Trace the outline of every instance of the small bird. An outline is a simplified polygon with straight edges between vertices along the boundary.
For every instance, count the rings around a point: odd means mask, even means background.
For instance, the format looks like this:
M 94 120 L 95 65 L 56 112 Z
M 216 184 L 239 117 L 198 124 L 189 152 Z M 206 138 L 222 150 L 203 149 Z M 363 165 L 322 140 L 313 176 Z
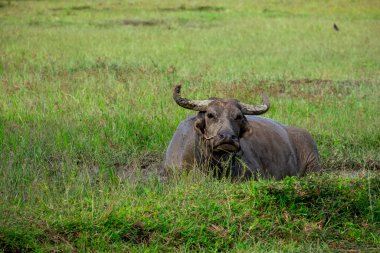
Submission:
M 335 31 L 339 32 L 337 31 L 339 31 L 339 27 L 334 23 L 333 27 Z

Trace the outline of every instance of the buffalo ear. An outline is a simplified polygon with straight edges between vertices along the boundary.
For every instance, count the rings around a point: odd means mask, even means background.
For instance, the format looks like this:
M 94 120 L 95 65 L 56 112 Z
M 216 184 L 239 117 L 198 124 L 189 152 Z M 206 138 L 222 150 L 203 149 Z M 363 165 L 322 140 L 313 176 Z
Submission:
M 246 134 L 248 134 L 248 135 L 252 133 L 252 128 L 250 127 L 248 119 L 244 116 L 243 117 L 242 125 L 241 129 L 241 133 L 240 135 L 242 136 Z
M 197 116 L 196 120 L 194 124 L 194 129 L 199 135 L 203 135 L 205 130 L 205 113 L 203 112 L 199 112 Z

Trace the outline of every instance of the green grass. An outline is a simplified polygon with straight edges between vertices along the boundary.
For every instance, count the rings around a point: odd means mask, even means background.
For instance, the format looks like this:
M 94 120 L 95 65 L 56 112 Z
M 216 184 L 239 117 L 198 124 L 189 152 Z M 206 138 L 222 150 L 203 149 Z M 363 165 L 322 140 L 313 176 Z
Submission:
M 192 1 L 129 1 L 0 1 L 0 248 L 4 251 L 223 251 L 248 252 L 288 251 L 305 252 L 347 250 L 378 251 L 380 247 L 379 229 L 380 105 L 380 4 L 376 1 L 324 1 L 238 2 L 225 0 L 216 2 Z M 253 182 L 233 183 L 215 180 L 197 171 L 164 180 L 156 173 L 164 156 L 164 151 L 179 122 L 192 113 L 175 105 L 171 97 L 173 83 L 182 83 L 184 96 L 201 99 L 209 97 L 233 97 L 248 103 L 259 103 L 261 92 L 268 93 L 272 106 L 266 116 L 287 124 L 308 129 L 317 141 L 325 172 L 299 179 L 291 178 L 278 182 L 261 180 Z M 334 22 L 341 28 L 339 32 L 333 31 Z
M 85 176 L 66 171 L 64 185 L 41 184 L 38 195 L 26 193 L 4 210 L 8 219 L 2 219 L 1 247 L 8 250 L 19 251 L 37 250 L 42 251 L 60 250 L 99 251 L 174 251 L 178 250 L 211 251 L 219 250 L 226 251 L 270 251 L 306 251 L 344 249 L 374 250 L 379 245 L 378 228 L 379 212 L 373 209 L 379 207 L 379 193 L 380 181 L 378 177 L 367 177 L 343 178 L 326 174 L 310 176 L 301 180 L 290 178 L 280 182 L 260 181 L 241 184 L 232 184 L 226 181 L 217 181 L 203 175 L 182 176 L 181 180 L 163 184 L 153 177 L 144 182 L 133 183 L 99 182 L 95 184 Z M 30 207 L 30 202 L 39 203 Z

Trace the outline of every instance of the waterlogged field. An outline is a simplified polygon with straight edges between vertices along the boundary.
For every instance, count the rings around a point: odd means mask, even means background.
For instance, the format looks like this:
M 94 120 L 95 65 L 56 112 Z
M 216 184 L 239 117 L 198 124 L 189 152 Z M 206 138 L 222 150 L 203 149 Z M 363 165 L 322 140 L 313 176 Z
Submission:
M 380 23 L 380 3 L 376 1 L 225 1 L 0 1 L 0 250 L 7 252 L 49 251 L 80 252 L 190 251 L 277 252 L 355 251 L 376 252 L 380 250 Z M 247 103 L 260 103 L 260 93 L 267 93 L 271 101 L 271 108 L 266 116 L 286 124 L 308 129 L 317 141 L 324 171 L 301 178 L 287 178 L 281 181 L 260 180 L 237 183 L 215 179 L 198 170 L 166 177 L 161 169 L 165 149 L 179 122 L 193 113 L 177 106 L 170 97 L 175 83 L 182 83 L 184 96 L 196 99 L 212 97 L 232 97 Z

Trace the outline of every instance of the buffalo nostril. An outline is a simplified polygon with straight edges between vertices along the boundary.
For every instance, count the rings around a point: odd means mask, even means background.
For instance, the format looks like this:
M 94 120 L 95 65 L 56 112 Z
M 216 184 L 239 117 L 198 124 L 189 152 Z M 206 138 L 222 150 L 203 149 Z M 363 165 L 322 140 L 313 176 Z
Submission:
M 218 136 L 221 140 L 229 141 L 233 140 L 231 141 L 234 141 L 238 140 L 238 137 L 236 135 L 228 133 L 219 133 Z

